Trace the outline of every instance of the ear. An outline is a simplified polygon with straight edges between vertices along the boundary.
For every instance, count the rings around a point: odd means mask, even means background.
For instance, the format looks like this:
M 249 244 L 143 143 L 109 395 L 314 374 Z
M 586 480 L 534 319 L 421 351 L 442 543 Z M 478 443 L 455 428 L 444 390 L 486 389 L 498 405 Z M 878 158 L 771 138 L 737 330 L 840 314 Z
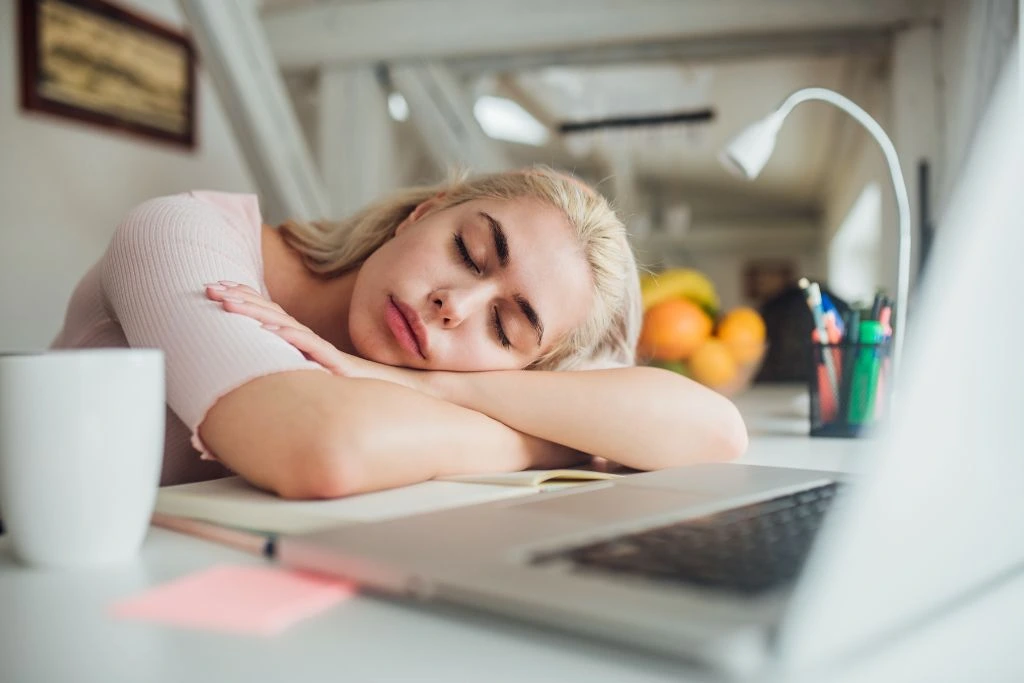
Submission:
M 416 222 L 432 211 L 439 204 L 441 199 L 447 194 L 443 191 L 441 191 L 417 205 L 414 209 L 396 228 L 395 235 L 399 234 L 408 226 Z

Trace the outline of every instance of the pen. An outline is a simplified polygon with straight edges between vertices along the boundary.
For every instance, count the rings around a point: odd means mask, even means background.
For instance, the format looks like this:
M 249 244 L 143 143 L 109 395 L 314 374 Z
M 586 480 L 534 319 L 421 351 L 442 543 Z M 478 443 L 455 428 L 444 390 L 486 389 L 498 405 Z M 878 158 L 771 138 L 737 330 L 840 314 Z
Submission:
M 891 359 L 887 355 L 882 358 L 880 372 L 876 389 L 875 402 L 874 400 L 875 419 L 880 419 L 884 416 L 885 404 L 885 383 L 891 367 Z M 879 322 L 882 328 L 883 340 L 887 342 L 892 338 L 893 332 L 891 325 L 892 303 L 886 296 L 883 302 L 883 306 L 879 314 Z
M 882 326 L 883 332 L 886 338 L 891 337 L 892 335 L 891 320 L 892 306 L 886 299 L 883 304 L 878 316 L 878 320 Z
M 823 323 L 825 327 L 827 335 L 826 341 L 829 345 L 829 352 L 833 358 L 833 362 L 837 370 L 837 381 L 836 388 L 838 392 L 841 387 L 842 375 L 842 355 L 840 345 L 843 334 L 837 319 L 838 312 L 834 309 L 823 314 Z
M 860 344 L 857 348 L 856 356 L 851 375 L 850 397 L 848 411 L 848 420 L 851 424 L 858 425 L 868 423 L 875 415 L 874 409 L 880 368 L 879 345 L 883 338 L 881 324 L 874 319 L 860 322 Z
M 871 311 L 868 319 L 878 321 L 884 301 L 884 294 L 881 292 L 877 292 L 873 300 Z
M 273 559 L 276 549 L 276 534 L 263 534 L 224 527 L 214 524 L 198 520 L 159 513 L 153 513 L 151 520 L 153 525 L 187 534 L 226 545 L 253 554 Z
M 829 380 L 823 360 L 815 360 L 815 366 L 816 378 L 818 389 L 820 412 L 820 421 L 824 423 L 832 422 L 836 418 L 838 411 L 837 399 L 830 387 Z M 812 330 L 812 341 L 817 348 L 811 351 L 817 355 L 823 356 L 827 353 L 826 348 L 821 342 L 817 330 Z
M 821 294 L 819 285 L 815 282 L 809 282 L 807 278 L 801 278 L 798 284 L 805 293 L 819 339 L 823 344 L 830 339 L 824 323 L 821 307 Z M 838 380 L 833 355 L 829 353 L 823 353 L 823 360 L 833 397 L 837 396 L 838 390 Z
M 844 341 L 842 362 L 841 366 L 840 409 L 843 414 L 848 414 L 850 395 L 851 380 L 853 373 L 854 363 L 857 355 L 861 314 L 858 309 L 850 309 L 847 325 L 847 335 Z
M 860 311 L 854 308 L 851 308 L 848 314 L 846 325 L 847 334 L 844 340 L 850 344 L 857 344 L 859 337 Z
M 825 316 L 831 315 L 840 337 L 845 336 L 846 330 L 845 322 L 839 312 L 837 308 L 825 292 L 821 292 L 822 308 Z M 837 343 L 841 340 L 836 339 L 833 343 Z

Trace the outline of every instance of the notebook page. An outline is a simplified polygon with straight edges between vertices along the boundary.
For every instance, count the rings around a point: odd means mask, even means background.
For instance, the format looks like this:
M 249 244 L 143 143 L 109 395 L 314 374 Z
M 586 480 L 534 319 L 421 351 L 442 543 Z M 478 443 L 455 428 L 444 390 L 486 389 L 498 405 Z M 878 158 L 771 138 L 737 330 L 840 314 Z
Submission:
M 300 533 L 328 528 L 339 524 L 389 519 L 412 514 L 527 495 L 537 494 L 538 488 L 526 486 L 501 487 L 487 484 L 446 481 L 428 481 L 400 488 L 330 500 L 300 501 L 285 500 L 251 486 L 239 477 L 229 477 L 222 479 L 160 488 L 154 510 L 164 514 L 186 517 L 249 530 L 278 533 Z
M 612 479 L 622 475 L 612 473 L 581 469 L 556 469 L 552 470 L 526 470 L 514 472 L 483 474 L 454 475 L 440 478 L 439 481 L 457 482 L 506 486 L 555 488 L 588 483 L 598 480 Z

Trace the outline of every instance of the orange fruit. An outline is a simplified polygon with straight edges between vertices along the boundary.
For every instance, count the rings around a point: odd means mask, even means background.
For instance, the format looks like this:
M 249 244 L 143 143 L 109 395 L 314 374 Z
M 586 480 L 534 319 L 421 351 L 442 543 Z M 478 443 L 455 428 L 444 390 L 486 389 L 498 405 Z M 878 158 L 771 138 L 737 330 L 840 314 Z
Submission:
M 646 311 L 638 344 L 639 355 L 658 360 L 675 360 L 687 358 L 709 337 L 712 329 L 712 320 L 698 305 L 687 299 L 671 299 L 654 305 Z
M 756 310 L 746 307 L 739 307 L 728 312 L 719 323 L 716 336 L 724 343 L 738 363 L 745 364 L 759 360 L 763 352 L 766 336 L 765 322 Z
M 689 365 L 693 378 L 704 385 L 714 388 L 723 387 L 731 382 L 737 376 L 738 368 L 737 362 L 724 342 L 716 338 L 709 338 L 695 351 L 689 360 Z

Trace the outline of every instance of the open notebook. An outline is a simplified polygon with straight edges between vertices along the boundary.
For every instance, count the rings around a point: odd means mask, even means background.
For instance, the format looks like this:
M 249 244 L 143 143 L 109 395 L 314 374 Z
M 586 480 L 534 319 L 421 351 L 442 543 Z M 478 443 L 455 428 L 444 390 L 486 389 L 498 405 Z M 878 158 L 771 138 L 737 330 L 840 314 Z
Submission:
M 621 476 L 617 474 L 578 469 L 528 471 L 480 475 L 460 475 L 389 490 L 332 500 L 314 501 L 288 501 L 253 487 L 237 477 L 160 488 L 154 512 L 166 515 L 195 519 L 235 528 L 266 533 L 299 533 L 318 530 L 341 524 L 387 519 L 429 511 L 526 495 Z

